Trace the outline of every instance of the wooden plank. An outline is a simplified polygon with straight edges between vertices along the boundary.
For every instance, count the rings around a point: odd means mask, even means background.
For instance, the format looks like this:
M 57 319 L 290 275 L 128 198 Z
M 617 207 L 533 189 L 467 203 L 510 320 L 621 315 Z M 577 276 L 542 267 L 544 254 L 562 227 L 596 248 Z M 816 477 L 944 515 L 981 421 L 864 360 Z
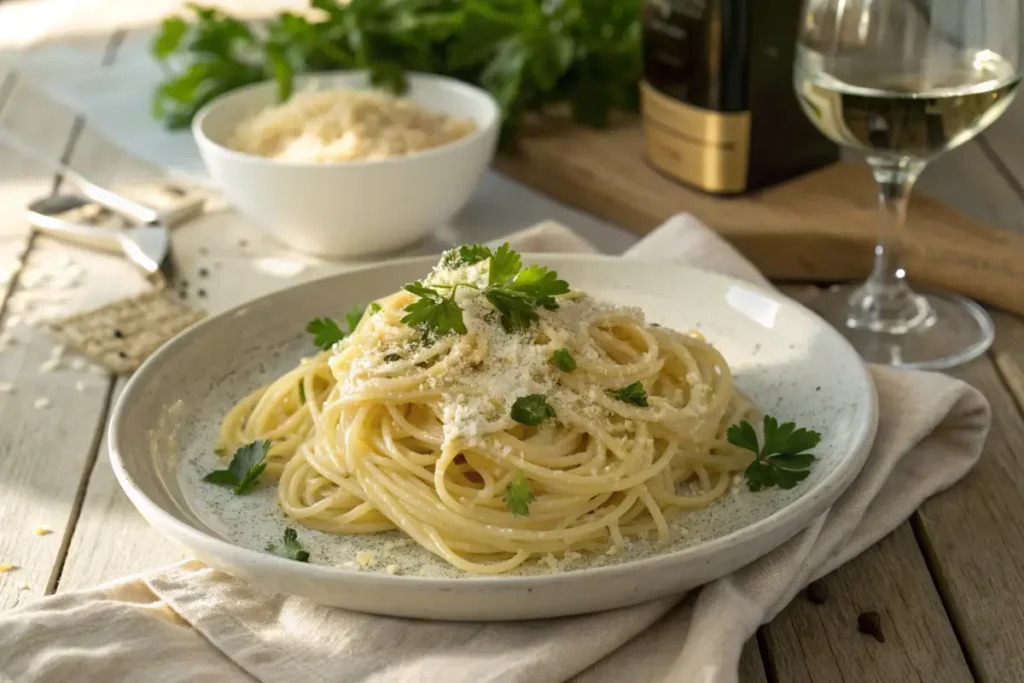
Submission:
M 979 221 L 1014 232 L 1024 232 L 1024 205 L 1017 193 L 976 140 L 943 156 L 929 164 L 919 181 L 916 190 L 940 199 Z M 915 203 L 917 197 L 912 197 L 911 204 Z
M 1024 526 L 1024 420 L 990 358 L 986 357 L 951 373 L 981 389 L 991 403 L 994 421 L 980 463 L 961 483 L 927 501 L 917 513 L 916 528 L 945 604 L 979 680 L 994 683 L 1024 679 L 1024 555 L 1021 551 Z M 1005 340 L 1008 335 L 1004 325 L 1001 336 Z
M 111 469 L 105 433 L 98 457 L 90 475 L 83 504 L 57 588 L 59 592 L 82 589 L 159 566 L 170 564 L 187 557 L 186 553 L 175 544 L 168 542 L 145 521 L 121 490 Z M 113 392 L 115 401 L 126 383 L 126 379 L 119 379 Z
M 759 650 L 756 638 L 752 638 L 746 644 L 741 653 L 739 669 L 739 683 L 769 683 L 765 669 Z
M 0 332 L 8 342 L 0 353 L 0 382 L 14 386 L 14 392 L 0 394 L 0 480 L 3 484 L 3 494 L 0 498 L 0 518 L 8 521 L 0 534 L 0 564 L 13 564 L 19 569 L 0 575 L 0 608 L 16 605 L 30 593 L 21 589 L 22 584 L 30 585 L 33 594 L 42 594 L 51 577 L 51 569 L 62 548 L 61 529 L 70 512 L 72 502 L 78 487 L 78 478 L 65 476 L 64 470 L 74 470 L 82 455 L 66 448 L 65 438 L 76 438 L 84 442 L 81 451 L 87 450 L 95 431 L 95 421 L 62 404 L 45 411 L 33 409 L 35 399 L 52 394 L 55 375 L 39 375 L 36 368 L 49 358 L 51 344 L 25 345 L 29 338 L 21 324 L 25 316 L 16 310 L 23 304 L 11 295 L 22 289 L 18 284 L 32 235 L 23 217 L 25 203 L 51 190 L 53 174 L 0 146 L 0 262 L 4 283 Z M 0 77 L 6 84 L 0 91 L 0 125 L 24 127 L 30 134 L 48 132 L 39 142 L 41 151 L 59 159 L 74 121 L 71 112 L 55 107 L 40 109 L 35 96 L 9 77 Z M 33 529 L 43 524 L 59 532 L 48 536 L 35 536 Z
M 772 622 L 763 629 L 770 659 L 778 681 L 854 681 L 866 683 L 870 681 L 972 681 L 970 671 L 909 523 L 905 524 L 860 556 L 823 579 L 830 596 L 823 605 L 815 605 L 801 594 Z M 857 631 L 857 614 L 871 609 L 882 615 L 887 642 L 882 645 Z M 806 286 L 783 286 L 782 291 L 800 301 L 808 304 L 820 290 Z
M 19 521 L 0 534 L 4 560 L 19 568 L 0 577 L 0 608 L 53 592 L 83 499 L 85 479 L 93 464 L 109 401 L 110 381 L 102 372 L 96 373 L 85 360 L 66 353 L 43 327 L 45 320 L 92 308 L 145 287 L 145 280 L 120 258 L 68 246 L 46 238 L 33 238 L 22 214 L 27 201 L 49 193 L 55 185 L 54 174 L 44 167 L 35 174 L 16 174 L 12 182 L 4 183 L 2 202 L 11 227 L 31 247 L 4 303 L 3 331 L 17 342 L 0 357 L 0 377 L 13 386 L 13 392 L 6 394 L 0 418 L 0 477 L 6 488 L 0 504 L 0 518 Z M 69 138 L 75 122 L 73 113 L 18 80 L 0 116 L 0 123 L 37 151 L 52 159 L 60 159 L 74 142 Z M 37 526 L 52 529 L 52 533 L 36 537 L 32 530 Z
M 992 351 L 993 358 L 1008 389 L 1018 405 L 1024 408 L 1024 320 L 1011 314 L 997 311 L 991 311 L 996 330 L 996 336 Z
M 772 622 L 764 628 L 775 680 L 787 683 L 825 683 L 848 681 L 860 683 L 918 681 L 930 683 L 966 683 L 973 680 L 909 524 L 904 525 L 860 556 L 822 580 L 829 592 L 826 602 L 818 606 L 801 594 Z M 862 611 L 876 611 L 881 615 L 885 644 L 857 631 L 857 618 Z
M 1000 118 L 990 126 L 981 137 L 981 144 L 987 154 L 998 160 L 1002 170 L 1020 192 L 1024 193 L 1024 149 L 1020 143 L 1024 136 L 1024 98 L 1018 96 Z

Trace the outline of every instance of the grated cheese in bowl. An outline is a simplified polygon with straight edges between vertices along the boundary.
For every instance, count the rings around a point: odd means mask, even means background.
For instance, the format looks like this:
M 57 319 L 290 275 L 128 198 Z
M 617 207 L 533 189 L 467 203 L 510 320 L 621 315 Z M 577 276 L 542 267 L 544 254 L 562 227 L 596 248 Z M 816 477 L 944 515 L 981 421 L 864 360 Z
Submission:
M 473 121 L 426 110 L 410 100 L 380 92 L 357 90 L 329 90 L 331 91 L 298 93 L 286 102 L 262 110 L 239 124 L 227 145 L 237 151 L 283 161 L 306 163 L 330 163 L 365 160 L 374 160 L 406 155 L 451 143 L 472 133 L 477 128 Z

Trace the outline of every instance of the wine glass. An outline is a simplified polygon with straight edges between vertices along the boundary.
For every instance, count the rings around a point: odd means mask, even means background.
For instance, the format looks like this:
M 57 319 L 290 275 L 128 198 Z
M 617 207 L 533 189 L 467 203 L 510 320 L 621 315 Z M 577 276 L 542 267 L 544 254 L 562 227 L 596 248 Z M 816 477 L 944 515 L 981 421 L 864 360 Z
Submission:
M 968 141 L 999 117 L 1011 103 L 1019 84 L 1020 0 L 804 0 L 794 71 L 795 93 L 809 119 L 830 139 L 865 156 L 879 189 L 881 224 L 872 272 L 864 284 L 829 288 L 810 306 L 842 332 L 867 361 L 911 368 L 942 370 L 982 355 L 992 342 L 995 328 L 986 312 L 976 302 L 954 295 L 915 292 L 908 284 L 902 261 L 904 227 L 908 198 L 916 179 L 931 159 Z

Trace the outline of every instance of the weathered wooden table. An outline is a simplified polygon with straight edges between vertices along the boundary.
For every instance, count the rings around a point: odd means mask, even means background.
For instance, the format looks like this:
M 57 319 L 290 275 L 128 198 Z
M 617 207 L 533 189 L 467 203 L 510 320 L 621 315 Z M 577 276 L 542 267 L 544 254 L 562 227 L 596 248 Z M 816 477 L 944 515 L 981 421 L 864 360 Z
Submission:
M 865 554 L 825 579 L 830 598 L 819 606 L 801 596 L 749 644 L 743 660 L 743 681 L 884 682 L 1024 682 L 1024 322 L 995 310 L 997 344 L 987 356 L 952 373 L 977 386 L 993 404 L 993 428 L 980 464 L 965 481 L 926 503 L 911 520 Z M 0 390 L 0 481 L 0 562 L 17 568 L 0 575 L 0 608 L 10 608 L 53 593 L 73 590 L 180 559 L 183 554 L 150 529 L 119 490 L 107 461 L 103 430 L 123 382 L 67 356 L 51 371 L 54 339 L 35 324 L 47 317 L 79 311 L 144 289 L 143 279 L 121 259 L 69 247 L 32 234 L 21 215 L 25 202 L 59 188 L 62 178 L 0 146 Z M 155 171 L 126 157 L 65 108 L 44 99 L 2 69 L 5 62 L 29 56 L 38 71 L 68 69 L 70 64 L 111 64 L 133 51 L 145 50 L 155 20 L 179 4 L 176 0 L 128 1 L 0 0 L 0 120 L 29 136 L 38 148 L 106 182 L 154 178 Z M 322 274 L 335 266 L 292 256 L 230 213 L 215 213 L 175 231 L 174 248 L 184 270 L 193 274 L 190 295 L 209 310 L 223 309 L 245 297 L 296 281 L 275 279 L 256 267 L 262 258 L 288 261 L 299 279 Z M 943 158 L 926 172 L 919 186 L 983 221 L 1011 230 L 1024 230 L 1024 148 L 1017 133 L 1024 132 L 1024 100 L 981 138 Z M 563 218 L 608 252 L 620 250 L 636 238 L 566 212 Z M 866 609 L 882 614 L 885 643 L 858 633 L 855 618 Z M 70 23 L 61 15 L 74 5 L 78 12 Z M 234 5 L 251 11 L 257 3 L 235 0 Z M 480 227 L 490 238 L 501 225 Z M 485 200 L 469 210 L 481 213 L 488 205 Z M 794 293 L 813 296 L 806 287 Z M 53 532 L 36 535 L 37 526 Z

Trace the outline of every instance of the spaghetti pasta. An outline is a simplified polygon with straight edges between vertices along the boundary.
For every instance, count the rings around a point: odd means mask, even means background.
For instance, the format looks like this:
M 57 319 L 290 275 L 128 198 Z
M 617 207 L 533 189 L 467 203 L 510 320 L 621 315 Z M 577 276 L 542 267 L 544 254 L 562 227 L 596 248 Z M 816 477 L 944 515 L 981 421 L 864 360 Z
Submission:
M 576 290 L 561 297 L 555 310 L 538 310 L 537 321 L 523 331 L 506 331 L 485 296 L 468 285 L 450 294 L 464 312 L 466 333 L 430 337 L 402 322 L 403 313 L 416 297 L 405 290 L 378 301 L 379 309 L 365 313 L 355 330 L 332 349 L 302 361 L 295 369 L 243 399 L 225 416 L 219 438 L 226 452 L 255 440 L 271 440 L 266 473 L 278 478 L 278 503 L 287 516 L 309 527 L 336 534 L 374 533 L 396 528 L 455 567 L 476 574 L 501 574 L 533 558 L 576 552 L 616 553 L 637 535 L 669 542 L 674 532 L 672 522 L 681 512 L 708 506 L 728 491 L 734 475 L 748 467 L 754 455 L 727 442 L 726 428 L 753 413 L 755 407 L 735 388 L 726 359 L 697 333 L 684 334 L 644 322 L 642 311 L 606 305 Z M 541 395 L 554 416 L 535 425 L 522 424 L 511 416 L 517 399 Z M 486 282 L 485 264 L 452 272 L 439 266 L 427 283 Z M 618 390 L 639 381 L 644 401 L 623 401 Z M 571 371 L 558 368 L 552 357 L 563 348 L 575 361 Z M 512 487 L 520 487 L 526 514 L 509 503 Z

